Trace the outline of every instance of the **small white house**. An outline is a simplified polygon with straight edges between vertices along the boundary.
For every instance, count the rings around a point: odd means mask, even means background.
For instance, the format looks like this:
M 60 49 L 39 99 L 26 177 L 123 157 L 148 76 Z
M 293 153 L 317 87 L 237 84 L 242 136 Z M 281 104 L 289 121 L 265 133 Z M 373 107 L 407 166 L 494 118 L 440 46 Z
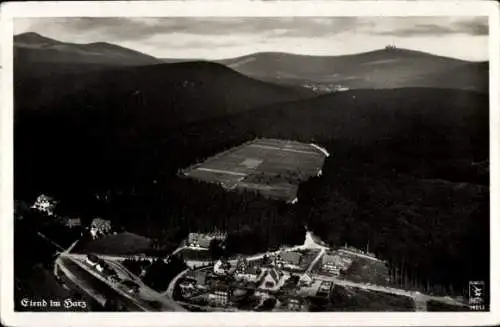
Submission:
M 272 268 L 274 269 L 269 269 L 264 277 L 262 282 L 259 288 L 260 290 L 269 291 L 273 292 L 278 290 L 284 285 L 286 281 L 290 276 L 289 274 L 286 274 L 279 270 Z
M 99 237 L 99 236 L 103 236 L 111 234 L 112 230 L 111 222 L 109 220 L 105 220 L 101 218 L 96 218 L 92 221 L 90 229 L 90 233 L 93 239 L 95 239 Z
M 309 286 L 313 283 L 313 279 L 307 272 L 300 277 L 299 282 L 300 284 L 305 286 Z
M 220 275 L 226 275 L 234 273 L 236 269 L 236 265 L 234 266 L 232 266 L 230 262 L 226 260 L 218 260 L 214 266 L 213 269 L 214 273 Z
M 33 209 L 46 213 L 46 214 L 51 216 L 54 214 L 54 210 L 55 206 L 57 203 L 52 197 L 42 194 L 41 195 L 37 197 L 36 201 L 34 203 L 31 207 Z

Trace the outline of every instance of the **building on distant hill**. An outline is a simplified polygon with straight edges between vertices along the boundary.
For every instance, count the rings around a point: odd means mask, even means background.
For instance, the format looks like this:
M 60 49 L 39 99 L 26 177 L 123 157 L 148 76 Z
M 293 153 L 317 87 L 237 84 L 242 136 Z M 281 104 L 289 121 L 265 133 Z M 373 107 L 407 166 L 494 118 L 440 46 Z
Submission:
M 44 194 L 39 195 L 34 203 L 31 207 L 31 208 L 41 212 L 45 213 L 50 216 L 54 215 L 54 209 L 57 203 L 53 198 Z

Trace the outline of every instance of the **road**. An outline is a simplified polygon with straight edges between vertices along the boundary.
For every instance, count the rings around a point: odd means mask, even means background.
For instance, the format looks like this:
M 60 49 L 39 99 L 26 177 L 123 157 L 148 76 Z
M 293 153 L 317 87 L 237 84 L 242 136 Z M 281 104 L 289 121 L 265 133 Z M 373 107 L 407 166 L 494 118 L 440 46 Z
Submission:
M 126 293 L 122 290 L 108 281 L 102 276 L 98 273 L 89 267 L 81 260 L 71 255 L 61 254 L 60 257 L 61 260 L 69 261 L 72 263 L 62 265 L 74 268 L 70 270 L 75 272 L 78 268 L 86 272 L 88 274 L 86 276 L 81 274 L 75 282 L 79 286 L 90 283 L 96 283 L 96 281 L 100 281 L 100 291 L 108 293 L 107 295 L 109 296 L 109 292 L 106 288 L 113 290 L 117 295 L 118 300 L 124 301 L 128 303 L 132 303 L 134 307 L 141 311 L 154 311 L 146 305 L 141 303 L 137 299 Z
M 37 232 L 38 237 L 39 236 L 50 243 L 54 246 L 59 250 L 61 251 L 65 251 L 65 249 L 61 246 L 55 242 L 50 239 L 40 232 Z
M 101 279 L 97 278 L 87 270 L 85 269 L 75 261 L 65 256 L 60 256 L 56 261 L 58 262 L 59 268 L 70 281 L 77 286 L 95 300 L 102 306 L 105 306 L 108 301 L 115 301 L 125 308 L 129 311 L 153 311 L 145 307 L 130 297 L 123 296 L 117 289 L 112 287 L 107 283 Z
M 341 248 L 337 251 L 346 253 L 350 255 L 359 256 L 357 257 L 368 259 L 374 261 L 381 262 L 383 261 L 379 259 L 372 256 L 370 256 L 365 254 L 352 251 L 345 249 Z
M 426 295 L 419 292 L 406 290 L 383 286 L 371 284 L 360 283 L 334 277 L 321 275 L 317 275 L 316 278 L 321 280 L 330 281 L 334 282 L 334 284 L 344 286 L 374 291 L 392 294 L 396 295 L 409 297 L 414 299 L 417 308 L 421 309 L 423 308 L 423 304 L 430 300 L 436 301 L 450 305 L 461 306 L 465 306 L 465 304 L 449 297 L 442 297 Z
M 177 281 L 187 273 L 187 272 L 191 269 L 187 268 L 180 273 L 171 280 L 166 291 L 161 294 L 171 299 L 173 298 L 173 292 L 177 283 Z
M 309 274 L 314 267 L 318 262 L 322 258 L 326 251 L 326 249 L 322 248 L 319 252 L 318 254 L 308 267 L 305 272 Z
M 91 297 L 97 301 L 101 306 L 104 306 L 106 302 L 106 297 L 104 296 L 88 283 L 80 281 L 84 279 L 81 275 L 82 272 L 76 269 L 72 269 L 69 267 L 70 263 L 66 262 L 64 258 L 58 257 L 55 262 L 54 266 L 61 270 L 61 271 L 70 281 L 79 286 L 79 288 L 89 295 Z
M 450 305 L 461 306 L 465 306 L 465 304 L 453 299 L 449 297 L 442 297 L 426 295 L 419 292 L 371 284 L 355 282 L 330 276 L 317 275 L 316 278 L 329 281 L 333 281 L 336 285 L 339 285 L 375 291 L 393 294 L 396 295 L 409 297 L 414 300 L 416 310 L 421 311 L 426 311 L 427 307 L 427 301 L 432 300 Z M 315 241 L 310 235 L 307 235 L 304 246 L 310 248 L 321 247 L 321 251 L 308 268 L 306 272 L 310 272 L 319 259 L 323 256 L 326 249 Z M 357 253 L 352 251 L 344 250 L 350 254 L 369 259 L 377 261 L 381 261 L 381 260 L 361 253 Z M 341 252 L 344 249 L 340 249 Z
M 102 282 L 119 294 L 121 299 L 122 300 L 133 303 L 137 307 L 143 311 L 186 311 L 184 308 L 171 299 L 166 297 L 147 286 L 137 277 L 120 264 L 114 261 L 103 259 L 104 260 L 117 271 L 118 275 L 134 281 L 139 285 L 139 292 L 134 294 L 130 294 L 122 290 L 118 285 L 110 282 L 91 267 L 85 263 L 86 257 L 85 255 L 62 253 L 60 257 L 70 260 L 98 280 Z M 81 283 L 84 281 L 78 280 L 77 283 Z
M 139 259 L 151 260 L 153 261 L 158 259 L 158 257 L 145 256 L 139 255 L 109 255 L 97 254 L 99 257 L 105 260 L 112 260 L 116 261 L 119 260 L 121 261 L 129 259 L 134 259 L 132 260 Z M 72 253 L 72 255 L 84 255 L 82 254 Z

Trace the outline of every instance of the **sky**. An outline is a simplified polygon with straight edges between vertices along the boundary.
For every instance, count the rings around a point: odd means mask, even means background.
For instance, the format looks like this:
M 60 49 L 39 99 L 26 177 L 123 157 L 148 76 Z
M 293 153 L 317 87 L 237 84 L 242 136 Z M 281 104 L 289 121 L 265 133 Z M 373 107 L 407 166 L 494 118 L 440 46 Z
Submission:
M 398 47 L 423 51 L 439 55 L 473 61 L 488 60 L 488 17 L 456 16 L 454 17 L 216 17 L 211 17 L 111 18 L 104 17 L 78 18 L 17 18 L 14 23 L 15 34 L 26 32 L 36 32 L 42 35 L 62 41 L 76 43 L 109 42 L 136 50 L 161 58 L 219 59 L 236 57 L 257 52 L 271 51 L 323 56 L 349 54 L 376 50 L 393 43 Z

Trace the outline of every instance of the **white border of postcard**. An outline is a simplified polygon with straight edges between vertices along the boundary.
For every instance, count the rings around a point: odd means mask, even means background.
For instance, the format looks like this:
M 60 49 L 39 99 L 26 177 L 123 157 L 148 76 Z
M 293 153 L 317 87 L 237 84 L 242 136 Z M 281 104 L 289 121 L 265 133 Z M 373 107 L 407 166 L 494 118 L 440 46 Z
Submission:
M 464 326 L 483 325 L 498 325 L 500 321 L 500 298 L 499 257 L 495 255 L 495 249 L 499 249 L 499 237 L 500 225 L 498 220 L 499 210 L 497 203 L 499 192 L 499 125 L 499 88 L 498 61 L 500 57 L 499 46 L 499 5 L 493 1 L 284 1 L 194 1 L 66 2 L 24 2 L 1 3 L 1 43 L 2 77 L 1 81 L 2 103 L 0 112 L 1 162 L 0 172 L 1 208 L 1 313 L 2 323 L 8 326 L 81 326 L 85 325 L 114 326 L 196 326 L 329 326 L 340 325 L 389 326 L 460 325 Z M 490 73 L 490 112 L 491 212 L 491 312 L 423 313 L 375 313 L 371 312 L 299 313 L 212 313 L 208 314 L 190 313 L 36 313 L 13 312 L 13 216 L 13 164 L 12 160 L 13 74 L 12 60 L 13 52 L 13 18 L 20 17 L 107 17 L 212 16 L 275 16 L 488 16 L 490 32 L 489 43 Z

